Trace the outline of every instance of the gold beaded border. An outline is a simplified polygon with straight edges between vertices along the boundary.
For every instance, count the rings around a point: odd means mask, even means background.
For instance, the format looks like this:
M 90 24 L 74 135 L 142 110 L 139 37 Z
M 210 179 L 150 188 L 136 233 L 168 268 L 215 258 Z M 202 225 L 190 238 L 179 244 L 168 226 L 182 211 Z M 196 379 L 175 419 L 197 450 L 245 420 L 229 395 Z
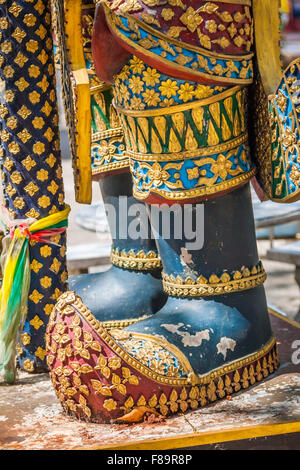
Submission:
M 94 133 L 93 132 L 92 138 L 92 142 L 97 142 L 104 139 L 114 137 L 122 137 L 123 135 L 123 129 L 120 127 L 118 128 L 109 129 L 107 130 Z
M 203 276 L 199 276 L 196 281 L 191 278 L 184 279 L 179 276 L 168 275 L 163 272 L 162 277 L 164 291 L 169 295 L 179 297 L 187 297 L 210 296 L 226 294 L 251 289 L 263 283 L 266 279 L 267 275 L 260 262 L 252 268 L 245 268 L 239 271 L 235 271 L 231 274 L 225 272 L 219 277 L 214 274 L 207 279 Z
M 147 252 L 147 253 L 142 250 L 138 252 L 131 250 L 127 252 L 124 250 L 120 251 L 117 247 L 116 249 L 112 249 L 110 258 L 113 265 L 121 268 L 137 270 L 142 271 L 149 271 L 158 269 L 162 269 L 162 262 L 160 256 L 156 252 L 152 251 Z
M 263 355 L 255 362 L 232 371 L 232 375 L 225 374 L 202 385 L 195 385 L 188 389 L 184 387 L 180 390 L 173 388 L 170 393 L 168 399 L 164 390 L 157 394 L 152 395 L 148 400 L 143 394 L 135 401 L 131 400 L 129 408 L 123 407 L 125 415 L 117 421 L 132 422 L 132 415 L 131 411 L 138 407 L 145 406 L 156 411 L 165 416 L 179 412 L 185 413 L 189 409 L 194 410 L 208 405 L 227 396 L 231 397 L 231 395 L 249 387 L 259 382 L 274 372 L 279 367 L 279 360 L 276 342 L 271 349 Z M 131 420 L 127 415 L 130 413 Z

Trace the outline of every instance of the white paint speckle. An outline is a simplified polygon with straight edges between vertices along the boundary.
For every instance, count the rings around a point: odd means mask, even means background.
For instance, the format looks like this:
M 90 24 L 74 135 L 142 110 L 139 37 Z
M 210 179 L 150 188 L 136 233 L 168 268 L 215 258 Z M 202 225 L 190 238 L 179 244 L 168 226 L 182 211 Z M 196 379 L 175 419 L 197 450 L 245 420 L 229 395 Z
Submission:
M 228 350 L 234 351 L 236 345 L 236 341 L 230 338 L 224 337 L 222 337 L 220 341 L 217 345 L 217 353 L 219 354 L 223 354 L 224 360 L 226 359 L 227 351 Z

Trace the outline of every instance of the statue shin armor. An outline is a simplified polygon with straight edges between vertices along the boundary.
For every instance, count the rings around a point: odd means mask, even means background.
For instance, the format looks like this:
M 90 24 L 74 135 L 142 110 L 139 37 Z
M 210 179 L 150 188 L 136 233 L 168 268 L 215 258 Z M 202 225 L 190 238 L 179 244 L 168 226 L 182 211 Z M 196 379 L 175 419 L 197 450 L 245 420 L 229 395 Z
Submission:
M 48 0 L 31 1 L 18 0 L 14 1 L 2 1 L 0 7 L 0 32 L 1 36 L 0 59 L 1 96 L 0 113 L 1 121 L 2 161 L 1 166 L 5 205 L 16 222 L 16 228 L 20 218 L 25 222 L 32 219 L 41 220 L 53 214 L 59 213 L 65 209 L 62 175 L 53 54 L 50 7 Z M 56 300 L 66 289 L 67 274 L 65 252 L 66 237 L 63 233 L 51 239 L 48 243 L 36 241 L 30 237 L 29 247 L 30 267 L 30 284 L 28 296 L 28 310 L 17 348 L 19 367 L 29 372 L 41 372 L 47 370 L 45 344 L 44 338 L 49 317 Z
M 266 377 L 278 367 L 276 342 L 271 330 L 263 284 L 266 276 L 257 252 L 249 182 L 256 170 L 249 148 L 247 116 L 247 86 L 253 82 L 253 23 L 249 0 L 201 2 L 170 1 L 145 1 L 100 4 L 95 25 L 95 65 L 99 74 L 108 78 L 115 65 L 101 55 L 101 33 L 97 34 L 97 27 L 104 24 L 114 40 L 116 57 L 118 46 L 131 54 L 114 75 L 114 102 L 124 130 L 126 150 L 133 178 L 133 195 L 147 203 L 151 213 L 153 204 L 167 204 L 173 212 L 169 237 L 163 233 L 163 227 L 155 227 L 158 234 L 157 243 L 163 267 L 163 287 L 169 298 L 162 309 L 153 316 L 122 329 L 106 331 L 73 291 L 61 296 L 51 317 L 48 332 L 48 351 L 53 385 L 67 413 L 82 419 L 101 422 L 115 419 L 126 422 L 136 422 L 148 413 L 168 415 L 201 407 L 246 388 Z M 202 227 L 204 242 L 202 247 L 192 248 L 184 231 L 179 239 L 175 237 L 175 227 L 182 222 L 182 211 L 188 204 L 193 215 L 202 207 L 204 214 Z M 59 355 L 57 334 L 61 324 L 68 341 L 68 354 L 63 347 Z

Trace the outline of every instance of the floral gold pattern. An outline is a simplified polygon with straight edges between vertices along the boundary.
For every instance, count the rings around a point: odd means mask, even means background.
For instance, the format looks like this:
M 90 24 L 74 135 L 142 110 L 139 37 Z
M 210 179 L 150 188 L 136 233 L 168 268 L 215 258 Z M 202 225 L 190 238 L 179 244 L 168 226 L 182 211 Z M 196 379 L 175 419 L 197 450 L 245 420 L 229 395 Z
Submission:
M 32 218 L 39 219 L 64 208 L 64 203 L 56 100 L 50 8 L 50 2 L 43 0 L 26 1 L 22 0 L 1 0 L 0 5 L 0 82 L 2 87 L 0 111 L 1 129 L 2 174 L 5 205 L 13 217 L 19 219 Z M 23 329 L 20 333 L 22 349 L 18 348 L 18 362 L 21 368 L 31 372 L 41 372 L 47 370 L 44 349 L 44 338 L 48 317 L 44 311 L 56 289 L 60 292 L 65 290 L 65 284 L 60 277 L 65 268 L 65 257 L 59 252 L 65 243 L 65 237 L 61 236 L 60 247 L 52 246 L 52 253 L 61 263 L 61 272 L 55 273 L 50 270 L 51 258 L 44 259 L 40 252 L 41 244 L 30 242 L 30 253 L 31 277 L 28 301 L 28 310 Z M 47 278 L 43 286 L 40 281 Z M 58 189 L 53 192 L 54 184 Z
M 242 269 L 230 272 L 226 271 L 219 275 L 213 274 L 207 278 L 202 275 L 198 276 L 196 280 L 190 277 L 183 279 L 179 276 L 176 277 L 162 273 L 164 291 L 169 295 L 179 297 L 190 297 L 220 295 L 250 289 L 262 284 L 266 279 L 266 273 L 260 261 L 256 266 L 249 268 L 244 267 Z
M 51 315 L 47 331 L 47 352 L 52 382 L 57 395 L 67 413 L 84 420 L 96 422 L 110 422 L 115 419 L 126 422 L 131 420 L 129 413 L 137 409 L 141 411 L 140 420 L 145 411 L 158 413 L 164 416 L 174 413 L 197 409 L 248 387 L 268 376 L 278 367 L 278 353 L 274 338 L 260 350 L 240 360 L 217 369 L 206 375 L 197 377 L 194 373 L 177 379 L 178 370 L 173 369 L 174 375 L 167 376 L 158 371 L 151 370 L 145 363 L 147 360 L 146 356 L 135 358 L 123 348 L 131 334 L 123 330 L 112 331 L 113 336 L 107 332 L 82 303 L 80 298 L 71 291 L 62 295 Z M 149 345 L 149 350 L 160 354 L 164 352 L 158 347 Z M 163 356 L 165 361 L 172 362 L 172 354 Z M 93 360 L 91 354 L 94 349 L 96 355 Z M 135 348 L 136 342 L 131 347 Z

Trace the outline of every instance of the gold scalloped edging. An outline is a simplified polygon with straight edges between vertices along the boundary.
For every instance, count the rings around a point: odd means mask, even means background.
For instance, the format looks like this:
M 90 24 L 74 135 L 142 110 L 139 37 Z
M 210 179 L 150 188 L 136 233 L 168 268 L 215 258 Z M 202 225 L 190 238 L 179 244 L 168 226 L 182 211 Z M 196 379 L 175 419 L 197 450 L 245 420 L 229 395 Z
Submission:
M 179 112 L 182 112 L 197 108 L 201 108 L 210 104 L 218 103 L 226 98 L 236 95 L 238 91 L 245 92 L 245 87 L 239 86 L 234 86 L 229 88 L 224 91 L 206 98 L 204 98 L 181 104 L 176 104 L 168 107 L 151 109 L 139 110 L 126 109 L 121 107 L 114 104 L 115 109 L 120 113 L 130 116 L 139 117 L 144 117 L 163 116 L 171 114 L 175 114 Z
M 175 277 L 175 276 L 162 273 L 163 286 L 165 292 L 169 295 L 179 297 L 190 297 L 220 295 L 241 291 L 253 288 L 263 283 L 266 279 L 267 275 L 261 263 L 258 263 L 257 265 L 251 268 L 245 268 L 231 272 L 224 271 L 220 277 L 213 273 L 208 279 L 202 275 L 201 275 L 195 280 L 190 277 L 184 279 L 180 276 Z
M 223 182 L 215 184 L 211 186 L 206 186 L 201 188 L 197 188 L 189 190 L 179 191 L 171 191 L 161 190 L 157 188 L 152 188 L 148 191 L 140 191 L 133 185 L 133 195 L 136 199 L 141 200 L 147 199 L 150 195 L 152 193 L 156 194 L 167 200 L 182 200 L 208 196 L 215 195 L 218 193 L 227 191 L 232 190 L 243 183 L 245 183 L 253 177 L 256 173 L 256 168 L 255 168 L 239 176 Z
M 106 329 L 108 330 L 117 329 L 122 329 L 126 327 L 134 324 L 139 321 L 145 320 L 151 317 L 149 316 L 151 315 L 144 315 L 144 316 L 134 319 L 129 319 L 110 321 L 100 322 L 101 326 Z
M 160 256 L 156 252 L 152 251 L 147 252 L 147 253 L 142 250 L 136 253 L 133 249 L 127 252 L 124 250 L 120 251 L 117 247 L 116 249 L 112 249 L 110 258 L 113 265 L 123 268 L 127 269 L 131 269 L 145 271 L 149 271 L 158 269 L 162 269 L 162 262 Z
M 134 160 L 138 160 L 139 162 L 150 161 L 162 162 L 167 161 L 171 161 L 184 160 L 192 158 L 196 158 L 213 155 L 229 151 L 235 148 L 248 141 L 248 133 L 243 133 L 242 135 L 224 143 L 218 145 L 199 148 L 197 150 L 189 151 L 177 152 L 173 154 L 145 154 L 126 150 L 125 154 L 129 156 L 130 159 Z
M 131 356 L 127 352 L 96 319 L 91 312 L 83 303 L 80 297 L 76 295 L 74 291 L 70 291 L 61 295 L 50 316 L 47 332 L 55 325 L 55 319 L 57 312 L 63 317 L 74 313 L 74 309 L 88 322 L 91 327 L 113 352 L 126 362 L 129 365 L 150 379 L 158 383 L 173 386 L 198 385 L 209 384 L 211 381 L 236 370 L 247 366 L 256 361 L 260 361 L 265 356 L 269 354 L 273 347 L 276 347 L 276 340 L 273 336 L 270 341 L 262 348 L 256 352 L 220 367 L 206 374 L 197 376 L 193 371 L 187 378 L 164 377 L 166 376 L 154 372 L 143 364 Z M 186 362 L 185 356 L 181 353 Z

